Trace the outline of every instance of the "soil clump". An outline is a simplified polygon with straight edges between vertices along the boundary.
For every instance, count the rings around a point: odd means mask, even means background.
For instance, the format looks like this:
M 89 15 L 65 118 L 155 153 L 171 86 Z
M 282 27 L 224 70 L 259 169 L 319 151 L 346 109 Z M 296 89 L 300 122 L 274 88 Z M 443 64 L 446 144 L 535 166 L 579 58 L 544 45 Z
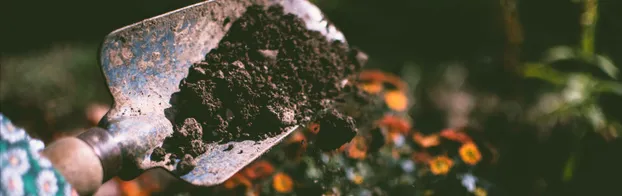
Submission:
M 184 171 L 188 171 L 196 157 L 207 150 L 206 144 L 215 142 L 224 143 L 231 141 L 252 140 L 258 141 L 284 132 L 288 127 L 307 124 L 321 111 L 325 111 L 342 92 L 341 81 L 360 71 L 362 65 L 358 58 L 359 52 L 338 41 L 330 42 L 319 32 L 308 30 L 301 19 L 291 14 L 285 14 L 281 6 L 272 6 L 266 10 L 259 6 L 250 6 L 245 14 L 235 21 L 217 47 L 211 50 L 203 61 L 192 65 L 187 78 L 182 81 L 174 106 L 177 111 L 174 121 L 174 134 L 166 139 L 162 147 L 157 148 L 152 155 L 153 161 L 162 161 L 167 154 L 173 154 L 169 157 L 183 157 Z M 343 125 L 345 136 L 328 143 L 329 148 L 340 142 L 345 143 L 355 131 L 353 119 L 335 111 L 324 113 L 336 122 L 322 121 L 322 129 L 336 129 Z

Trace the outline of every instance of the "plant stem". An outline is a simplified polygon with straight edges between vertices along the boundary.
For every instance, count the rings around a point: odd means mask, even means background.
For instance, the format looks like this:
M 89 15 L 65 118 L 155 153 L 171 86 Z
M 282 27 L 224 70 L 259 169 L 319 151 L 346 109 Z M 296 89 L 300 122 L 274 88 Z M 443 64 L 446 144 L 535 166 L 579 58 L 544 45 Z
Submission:
M 585 10 L 581 18 L 582 31 L 581 46 L 581 53 L 584 58 L 590 59 L 594 59 L 595 49 L 595 35 L 597 22 L 598 12 L 598 0 L 584 0 L 584 8 Z
M 523 41 L 522 27 L 519 21 L 517 3 L 518 0 L 500 0 L 501 8 L 502 15 L 504 23 L 504 27 L 506 35 L 506 39 L 504 55 L 504 63 L 506 68 L 513 69 L 511 70 L 515 72 L 520 62 L 520 47 Z

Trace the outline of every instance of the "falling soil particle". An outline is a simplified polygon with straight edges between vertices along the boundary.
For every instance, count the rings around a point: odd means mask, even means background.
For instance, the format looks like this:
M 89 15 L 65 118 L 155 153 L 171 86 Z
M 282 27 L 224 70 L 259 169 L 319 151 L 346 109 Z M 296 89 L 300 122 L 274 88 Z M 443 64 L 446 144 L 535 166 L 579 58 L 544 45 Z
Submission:
M 206 143 L 202 140 L 203 134 L 202 126 L 193 118 L 187 118 L 174 126 L 174 131 L 171 137 L 170 137 L 165 140 L 165 144 L 163 149 L 167 152 L 172 152 L 180 156 L 180 157 L 186 154 L 190 154 L 191 156 L 195 157 L 203 153 L 207 150 Z M 156 157 L 162 156 L 160 150 L 158 149 Z M 153 151 L 156 153 L 156 150 Z M 157 161 L 153 159 L 153 157 L 152 160 Z
M 361 63 L 357 58 L 361 54 L 338 41 L 329 42 L 321 33 L 307 29 L 304 22 L 295 15 L 283 13 L 283 7 L 273 6 L 266 10 L 259 6 L 250 6 L 245 14 L 233 22 L 228 32 L 218 45 L 206 55 L 206 59 L 191 66 L 188 77 L 181 82 L 178 102 L 173 104 L 178 111 L 173 136 L 165 140 L 164 149 L 181 157 L 194 157 L 205 152 L 205 144 L 214 142 L 225 143 L 231 141 L 251 140 L 258 141 L 282 133 L 289 127 L 299 124 L 307 124 L 318 112 L 326 109 L 332 101 L 342 93 L 341 81 L 360 71 Z M 352 138 L 354 120 L 335 112 L 327 114 L 321 133 L 325 137 L 327 147 L 337 146 Z M 329 132 L 340 126 L 347 127 L 345 136 L 337 137 Z
M 230 145 L 228 145 L 226 149 L 223 150 L 225 151 L 229 151 L 233 149 L 234 147 L 231 143 Z
M 350 116 L 346 116 L 334 109 L 330 109 L 330 110 L 322 112 L 321 113 L 318 119 L 320 130 L 317 135 L 316 142 L 316 146 L 320 149 L 325 151 L 328 150 L 333 150 L 338 148 L 344 144 L 350 141 L 356 134 L 356 128 L 354 119 Z
M 166 153 L 164 149 L 160 147 L 156 147 L 153 151 L 153 152 L 151 156 L 151 160 L 156 161 L 160 161 L 164 160 Z
M 177 168 L 177 172 L 184 174 L 190 172 L 196 165 L 196 163 L 194 159 L 191 155 L 187 154 L 186 154 L 180 162 L 178 163 Z

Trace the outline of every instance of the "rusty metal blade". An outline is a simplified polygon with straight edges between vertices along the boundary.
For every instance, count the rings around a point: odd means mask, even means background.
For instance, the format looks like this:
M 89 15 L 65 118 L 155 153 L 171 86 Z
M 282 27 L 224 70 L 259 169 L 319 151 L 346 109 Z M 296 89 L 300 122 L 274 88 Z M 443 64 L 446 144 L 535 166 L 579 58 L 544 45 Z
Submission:
M 170 120 L 175 114 L 175 109 L 171 107 L 170 101 L 173 94 L 179 90 L 180 81 L 187 76 L 188 70 L 192 63 L 202 60 L 208 51 L 215 47 L 228 30 L 229 25 L 223 25 L 226 19 L 234 21 L 241 16 L 250 4 L 268 5 L 281 4 L 287 13 L 293 13 L 303 18 L 309 29 L 320 31 L 330 40 L 340 40 L 345 43 L 344 36 L 326 20 L 320 10 L 306 0 L 224 0 L 202 2 L 136 23 L 112 32 L 105 38 L 100 53 L 100 62 L 110 91 L 114 98 L 114 106 L 103 119 L 101 126 L 108 129 L 118 143 L 122 146 L 123 166 L 120 177 L 132 178 L 141 171 L 156 167 L 162 167 L 175 174 L 175 167 L 162 165 L 151 161 L 150 154 L 155 147 L 162 145 L 163 140 L 173 132 Z M 292 127 L 287 132 L 258 142 L 252 141 L 232 142 L 224 144 L 208 144 L 208 151 L 197 158 L 198 166 L 189 173 L 178 177 L 195 185 L 209 186 L 221 183 L 272 147 L 297 127 Z M 233 149 L 225 151 L 232 144 Z

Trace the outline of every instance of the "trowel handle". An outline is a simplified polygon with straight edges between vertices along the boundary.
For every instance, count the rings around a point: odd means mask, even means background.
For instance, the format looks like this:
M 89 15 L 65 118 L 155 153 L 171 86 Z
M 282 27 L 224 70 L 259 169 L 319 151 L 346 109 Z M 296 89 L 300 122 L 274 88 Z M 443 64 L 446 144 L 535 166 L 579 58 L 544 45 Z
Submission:
M 71 137 L 63 138 L 54 142 L 45 148 L 42 153 L 49 159 L 54 166 L 67 180 L 80 195 L 91 195 L 106 181 L 116 175 L 120 168 L 121 158 L 121 150 L 117 143 L 113 140 L 111 135 L 104 129 L 95 127 L 90 129 L 76 137 Z

